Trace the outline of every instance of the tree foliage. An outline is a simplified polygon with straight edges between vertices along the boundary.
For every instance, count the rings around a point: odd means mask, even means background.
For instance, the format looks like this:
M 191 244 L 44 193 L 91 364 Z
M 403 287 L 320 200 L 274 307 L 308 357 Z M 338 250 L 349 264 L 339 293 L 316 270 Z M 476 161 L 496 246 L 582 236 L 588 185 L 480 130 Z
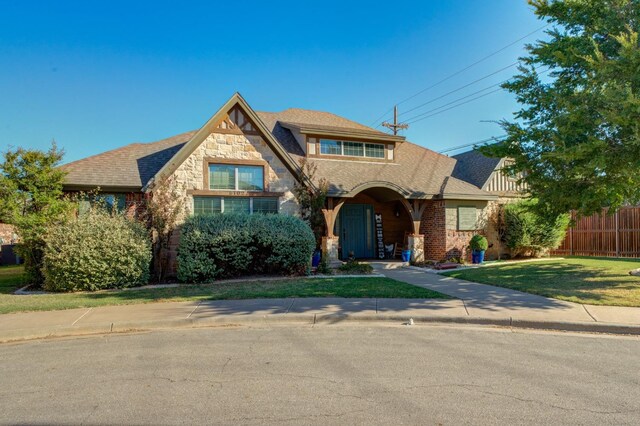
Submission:
M 324 234 L 325 224 L 322 209 L 324 208 L 329 186 L 328 181 L 324 178 L 316 179 L 317 166 L 307 160 L 307 158 L 300 159 L 300 175 L 292 190 L 293 193 L 299 205 L 300 217 L 309 225 L 313 232 L 316 239 L 317 248 L 320 245 L 321 239 Z
M 505 205 L 504 212 L 506 229 L 505 238 L 507 246 L 511 249 L 513 256 L 526 255 L 536 256 L 549 250 L 557 248 L 564 238 L 570 221 L 569 215 L 564 213 L 552 218 L 547 215 L 541 215 L 536 208 L 537 200 L 522 200 L 522 201 Z
M 539 200 L 538 208 L 553 215 L 574 209 L 585 215 L 600 211 L 601 207 L 610 207 L 612 211 L 626 203 L 638 203 L 640 199 L 640 49 L 638 41 L 640 18 L 640 3 L 636 0 L 529 0 L 539 18 L 552 24 L 548 41 L 539 41 L 527 46 L 528 55 L 520 60 L 519 75 L 502 86 L 515 95 L 522 108 L 515 115 L 515 120 L 501 122 L 508 135 L 503 143 L 481 148 L 486 155 L 514 158 L 515 164 L 506 168 L 508 173 L 521 173 L 531 195 Z
M 17 252 L 25 259 L 25 270 L 32 283 L 42 283 L 41 267 L 44 244 L 43 239 L 47 226 L 54 223 L 63 221 L 73 206 L 63 195 L 62 187 L 65 173 L 57 167 L 63 158 L 64 152 L 56 147 L 55 141 L 48 151 L 30 150 L 19 148 L 4 152 L 4 160 L 0 165 L 0 220 L 15 225 L 20 241 Z
M 182 185 L 178 184 L 173 177 L 166 177 L 154 183 L 145 197 L 142 208 L 142 219 L 146 224 L 149 230 L 153 249 L 153 265 L 154 279 L 159 282 L 163 282 L 169 271 L 170 244 L 173 236 L 186 212 L 186 188 Z

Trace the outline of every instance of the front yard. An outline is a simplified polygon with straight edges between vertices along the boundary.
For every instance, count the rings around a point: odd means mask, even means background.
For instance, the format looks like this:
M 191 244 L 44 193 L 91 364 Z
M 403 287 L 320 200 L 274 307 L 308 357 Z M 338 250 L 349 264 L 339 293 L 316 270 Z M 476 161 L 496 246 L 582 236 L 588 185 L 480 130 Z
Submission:
M 111 305 L 177 301 L 272 298 L 303 297 L 385 298 L 416 298 L 421 299 L 450 298 L 443 294 L 390 279 L 377 277 L 365 278 L 321 278 L 309 279 L 305 278 L 273 281 L 263 281 L 219 283 L 204 285 L 182 285 L 177 287 L 121 291 L 106 291 L 91 293 L 69 293 L 34 295 L 13 295 L 14 291 L 24 285 L 21 267 L 0 267 L 0 314 L 5 313 L 25 311 L 54 310 Z
M 599 305 L 632 306 L 640 307 L 640 277 L 628 275 L 630 269 L 640 268 L 640 259 L 625 259 L 570 257 L 569 258 L 527 263 L 503 264 L 472 269 L 464 269 L 449 272 L 445 275 L 470 281 L 498 286 L 568 301 L 586 304 Z

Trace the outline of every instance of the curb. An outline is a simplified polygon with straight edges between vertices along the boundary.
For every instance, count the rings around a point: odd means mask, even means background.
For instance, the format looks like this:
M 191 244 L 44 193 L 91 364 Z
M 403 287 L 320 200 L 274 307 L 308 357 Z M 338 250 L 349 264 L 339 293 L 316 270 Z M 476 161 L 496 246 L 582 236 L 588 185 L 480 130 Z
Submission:
M 128 321 L 113 323 L 90 324 L 79 326 L 50 327 L 8 330 L 0 332 L 0 343 L 73 336 L 94 335 L 182 328 L 227 327 L 260 324 L 264 325 L 293 323 L 306 325 L 325 324 L 335 324 L 343 322 L 380 322 L 407 323 L 410 319 L 419 324 L 453 324 L 478 325 L 524 329 L 629 335 L 640 335 L 640 325 L 634 325 L 611 323 L 596 323 L 532 320 L 520 320 L 509 317 L 497 318 L 458 316 L 453 317 L 421 315 L 415 316 L 403 314 L 343 314 L 328 313 L 324 314 L 285 314 L 229 316 L 152 321 Z

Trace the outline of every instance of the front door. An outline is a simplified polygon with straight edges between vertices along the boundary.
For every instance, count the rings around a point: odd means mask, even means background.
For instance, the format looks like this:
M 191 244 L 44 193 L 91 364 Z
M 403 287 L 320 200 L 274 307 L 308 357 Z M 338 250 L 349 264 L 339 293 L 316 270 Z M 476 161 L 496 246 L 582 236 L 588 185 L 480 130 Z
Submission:
M 352 252 L 356 258 L 372 258 L 374 254 L 373 227 L 373 209 L 371 205 L 361 204 L 345 204 L 341 208 L 336 226 L 336 233 L 340 238 L 340 244 L 342 248 L 342 258 L 345 259 L 349 257 L 349 253 Z

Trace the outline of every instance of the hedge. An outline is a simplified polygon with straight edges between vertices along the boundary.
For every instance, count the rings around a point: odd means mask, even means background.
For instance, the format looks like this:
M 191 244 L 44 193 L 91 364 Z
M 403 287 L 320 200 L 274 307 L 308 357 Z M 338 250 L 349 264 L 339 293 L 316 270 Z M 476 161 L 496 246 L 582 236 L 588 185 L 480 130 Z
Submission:
M 45 289 L 51 291 L 91 291 L 109 288 L 117 288 L 148 284 L 150 265 L 152 255 L 150 241 L 144 227 L 121 214 L 115 214 L 99 209 L 92 209 L 79 217 L 66 223 L 49 227 L 44 238 L 45 244 L 43 265 L 42 269 Z
M 183 282 L 209 282 L 217 279 L 256 274 L 302 274 L 307 272 L 311 256 L 315 247 L 315 239 L 312 231 L 306 223 L 295 217 L 274 214 L 268 215 L 218 214 L 189 217 L 183 226 L 177 254 L 178 270 L 178 279 Z

